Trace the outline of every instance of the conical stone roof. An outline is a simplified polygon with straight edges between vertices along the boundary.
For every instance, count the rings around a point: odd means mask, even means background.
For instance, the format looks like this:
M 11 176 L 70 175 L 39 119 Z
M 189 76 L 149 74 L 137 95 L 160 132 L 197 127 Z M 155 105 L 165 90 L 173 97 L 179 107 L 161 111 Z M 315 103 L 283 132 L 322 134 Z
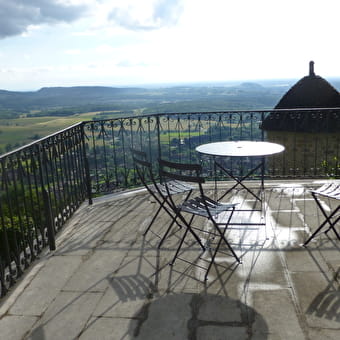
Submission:
M 330 84 L 326 80 L 319 76 L 315 75 L 314 70 L 314 62 L 310 61 L 309 75 L 304 77 L 295 84 L 281 99 L 275 107 L 275 109 L 288 109 L 311 108 L 340 108 L 340 93 Z M 312 112 L 300 113 L 291 113 L 281 112 L 271 113 L 263 122 L 262 126 L 263 130 L 278 131 L 321 132 L 335 132 L 340 131 L 340 110 L 335 111 L 310 113 Z

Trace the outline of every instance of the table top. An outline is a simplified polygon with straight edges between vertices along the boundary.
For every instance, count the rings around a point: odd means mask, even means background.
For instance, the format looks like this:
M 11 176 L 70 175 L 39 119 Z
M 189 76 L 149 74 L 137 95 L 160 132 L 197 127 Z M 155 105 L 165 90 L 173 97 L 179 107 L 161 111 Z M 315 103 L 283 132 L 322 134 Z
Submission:
M 284 146 L 275 143 L 258 141 L 226 141 L 224 142 L 219 142 L 204 144 L 196 147 L 196 151 L 203 154 L 214 156 L 244 157 L 248 157 L 263 156 L 272 155 L 284 151 Z

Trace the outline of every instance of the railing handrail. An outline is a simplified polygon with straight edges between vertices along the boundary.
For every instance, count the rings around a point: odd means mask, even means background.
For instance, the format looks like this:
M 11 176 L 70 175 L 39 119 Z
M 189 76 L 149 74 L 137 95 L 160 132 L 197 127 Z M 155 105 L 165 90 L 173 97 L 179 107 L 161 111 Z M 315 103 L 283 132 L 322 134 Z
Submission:
M 84 124 L 84 122 L 79 122 L 53 133 L 38 139 L 25 145 L 5 153 L 5 154 L 0 155 L 0 161 L 1 159 L 1 158 L 9 156 L 17 152 L 23 151 L 24 150 L 34 145 L 41 143 L 46 140 L 50 138 L 52 138 L 58 135 L 74 128 L 75 127 L 80 126 Z
M 228 110 L 206 111 L 198 111 L 178 112 L 174 112 L 154 113 L 138 115 L 126 116 L 112 118 L 93 120 L 86 120 L 79 122 L 60 130 L 29 143 L 25 145 L 0 155 L 0 158 L 8 156 L 19 151 L 21 151 L 33 145 L 38 144 L 49 138 L 53 137 L 57 135 L 73 128 L 80 125 L 85 125 L 94 122 L 102 122 L 123 119 L 132 119 L 141 118 L 160 117 L 166 115 L 202 115 L 230 113 L 255 113 L 292 112 L 300 112 L 327 111 L 340 111 L 340 107 L 335 107 L 331 108 L 327 107 L 328 108 L 304 108 L 282 109 L 241 110 Z
M 264 113 L 283 112 L 281 113 L 288 112 L 311 112 L 315 111 L 316 112 L 321 110 L 324 111 L 340 111 L 340 107 L 335 107 L 331 108 L 304 108 L 282 109 L 268 109 L 246 110 L 227 110 L 205 111 L 198 111 L 176 112 L 172 112 L 154 113 L 137 115 L 127 116 L 94 120 L 87 120 L 80 122 L 83 124 L 87 124 L 93 122 L 102 122 L 114 120 L 125 119 L 147 118 L 154 117 L 160 117 L 165 115 L 169 116 L 174 115 L 201 115 L 218 114 L 229 113 L 233 114 L 242 113 Z

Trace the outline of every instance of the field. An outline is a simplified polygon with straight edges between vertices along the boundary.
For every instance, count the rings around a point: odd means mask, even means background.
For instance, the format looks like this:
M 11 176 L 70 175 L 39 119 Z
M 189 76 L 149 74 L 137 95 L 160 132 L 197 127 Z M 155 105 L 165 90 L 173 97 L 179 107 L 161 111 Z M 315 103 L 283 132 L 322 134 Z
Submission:
M 82 121 L 90 121 L 94 118 L 101 119 L 117 118 L 112 111 L 96 111 L 62 117 L 58 116 L 49 116 L 25 117 L 14 119 L 0 119 L 0 154 L 8 152 L 59 131 Z M 181 124 L 181 132 L 175 132 L 178 128 L 178 122 L 176 120 L 168 122 L 165 127 L 165 131 L 161 131 L 160 138 L 160 143 L 167 143 L 171 140 L 175 139 L 179 139 L 183 140 L 189 138 L 196 137 L 207 132 L 209 125 L 201 126 L 199 131 L 196 130 L 197 126 L 197 121 L 193 120 L 189 121 L 183 121 Z M 238 123 L 230 123 L 227 128 L 238 128 Z M 131 129 L 137 131 L 139 125 L 132 125 Z M 140 110 L 133 110 L 133 114 L 138 116 Z M 175 130 L 171 133 L 166 129 Z M 247 122 L 244 127 L 248 126 Z
M 26 117 L 15 119 L 0 119 L 0 154 L 32 142 L 38 139 L 56 132 L 81 121 L 90 120 L 95 116 L 100 114 L 102 112 L 89 112 L 87 113 L 80 114 L 64 117 L 47 116 L 45 117 Z
M 204 112 L 232 110 L 259 110 L 273 107 L 288 88 L 286 79 L 283 86 L 276 86 L 276 83 L 266 83 L 262 85 L 254 83 L 246 83 L 236 84 L 232 83 L 196 86 L 182 86 L 150 88 L 70 87 L 45 88 L 41 91 L 27 93 L 0 91 L 0 154 L 10 151 L 61 130 L 78 122 L 86 120 L 117 118 L 118 113 L 121 116 L 137 116 L 144 114 L 183 112 Z M 177 121 L 160 122 L 165 131 L 181 129 L 181 135 L 174 134 L 161 136 L 162 140 L 167 139 L 196 137 L 197 131 L 197 123 L 190 118 L 187 123 L 183 119 L 180 124 L 185 126 L 177 127 Z M 209 122 L 200 127 L 200 133 L 205 133 L 210 126 Z M 233 127 L 233 122 L 229 122 L 227 127 Z M 138 125 L 128 128 L 137 129 Z

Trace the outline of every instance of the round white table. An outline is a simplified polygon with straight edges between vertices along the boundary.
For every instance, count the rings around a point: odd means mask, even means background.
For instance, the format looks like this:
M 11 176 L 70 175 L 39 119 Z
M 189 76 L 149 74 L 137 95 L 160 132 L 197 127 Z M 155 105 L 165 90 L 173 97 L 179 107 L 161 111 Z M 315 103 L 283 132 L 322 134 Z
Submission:
M 217 142 L 205 144 L 196 147 L 196 151 L 200 153 L 212 156 L 227 157 L 255 157 L 272 155 L 284 151 L 284 146 L 275 143 L 258 141 L 227 141 L 223 142 Z
M 223 142 L 215 142 L 201 145 L 195 148 L 199 153 L 215 157 L 261 157 L 260 164 L 249 170 L 245 176 L 238 177 L 224 167 L 215 159 L 214 164 L 220 168 L 230 177 L 236 181 L 236 184 L 231 188 L 222 196 L 218 199 L 221 199 L 228 193 L 236 187 L 240 185 L 256 198 L 258 200 L 262 202 L 262 199 L 242 183 L 257 170 L 261 167 L 261 193 L 263 193 L 264 185 L 264 174 L 265 156 L 273 155 L 284 151 L 284 146 L 275 143 L 259 141 L 225 141 Z

